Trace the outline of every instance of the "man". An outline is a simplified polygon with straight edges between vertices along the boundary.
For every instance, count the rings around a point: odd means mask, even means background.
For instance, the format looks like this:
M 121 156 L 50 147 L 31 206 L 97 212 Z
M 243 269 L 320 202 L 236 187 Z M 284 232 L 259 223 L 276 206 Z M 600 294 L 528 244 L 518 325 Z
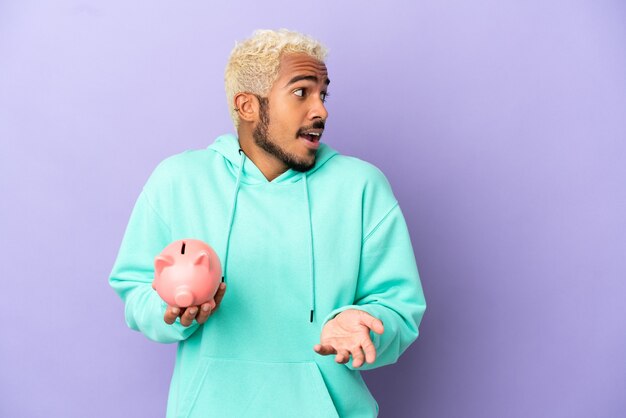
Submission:
M 167 417 L 375 417 L 379 409 L 358 371 L 393 363 L 417 336 L 425 304 L 406 224 L 385 176 L 376 167 L 355 158 L 342 156 L 321 142 L 328 113 L 324 105 L 330 81 L 324 62 L 326 51 L 318 42 L 295 32 L 256 31 L 253 37 L 235 46 L 228 63 L 225 76 L 227 99 L 238 135 L 223 135 L 205 150 L 190 151 L 168 158 L 155 169 L 136 203 L 109 282 L 126 303 L 126 323 L 155 341 L 180 343 L 168 401 Z M 221 258 L 224 278 L 214 302 L 182 309 L 166 305 L 152 288 L 154 258 L 169 242 L 186 238 L 198 238 L 210 244 Z

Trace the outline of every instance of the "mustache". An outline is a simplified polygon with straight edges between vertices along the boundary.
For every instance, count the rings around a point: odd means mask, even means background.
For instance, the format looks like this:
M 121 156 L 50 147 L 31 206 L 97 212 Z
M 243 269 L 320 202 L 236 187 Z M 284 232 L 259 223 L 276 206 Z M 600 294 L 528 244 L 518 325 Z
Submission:
M 316 121 L 312 124 L 312 125 L 300 128 L 297 133 L 297 137 L 298 136 L 309 130 L 314 129 L 324 129 L 325 127 L 325 122 L 320 120 Z

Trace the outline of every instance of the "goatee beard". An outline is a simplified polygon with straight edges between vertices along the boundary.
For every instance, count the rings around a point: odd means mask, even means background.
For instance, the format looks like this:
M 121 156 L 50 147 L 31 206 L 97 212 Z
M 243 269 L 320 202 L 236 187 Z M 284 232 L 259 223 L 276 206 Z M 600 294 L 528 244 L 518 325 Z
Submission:
M 306 172 L 313 168 L 315 164 L 315 158 L 310 161 L 304 161 L 293 155 L 286 152 L 272 141 L 270 139 L 268 133 L 269 121 L 269 103 L 267 98 L 257 96 L 260 104 L 259 113 L 260 120 L 252 134 L 255 142 L 258 146 L 281 161 L 290 169 L 300 172 Z

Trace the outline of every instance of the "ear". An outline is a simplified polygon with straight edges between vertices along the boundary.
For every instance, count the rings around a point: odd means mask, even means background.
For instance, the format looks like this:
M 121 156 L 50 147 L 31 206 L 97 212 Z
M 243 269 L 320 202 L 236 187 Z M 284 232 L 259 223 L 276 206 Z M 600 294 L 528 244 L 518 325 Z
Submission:
M 204 251 L 203 251 L 199 253 L 194 262 L 194 265 L 203 265 L 207 267 L 207 269 L 210 269 L 209 259 L 209 255 Z
M 238 113 L 239 117 L 241 121 L 250 122 L 255 122 L 258 120 L 259 108 L 259 104 L 258 100 L 254 94 L 241 92 L 235 95 L 234 100 L 234 106 Z
M 174 262 L 173 258 L 169 256 L 165 255 L 160 255 L 155 258 L 155 271 L 157 275 L 160 275 L 164 268 L 168 266 L 171 266 Z

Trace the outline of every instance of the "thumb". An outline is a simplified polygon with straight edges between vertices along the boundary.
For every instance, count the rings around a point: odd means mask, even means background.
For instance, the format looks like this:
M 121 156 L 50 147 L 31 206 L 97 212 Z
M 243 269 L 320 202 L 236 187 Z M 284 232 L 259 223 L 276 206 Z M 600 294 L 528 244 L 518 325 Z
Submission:
M 369 328 L 374 332 L 378 334 L 383 334 L 384 330 L 384 325 L 380 319 L 374 317 L 366 312 L 362 311 L 361 319 L 361 323 Z

